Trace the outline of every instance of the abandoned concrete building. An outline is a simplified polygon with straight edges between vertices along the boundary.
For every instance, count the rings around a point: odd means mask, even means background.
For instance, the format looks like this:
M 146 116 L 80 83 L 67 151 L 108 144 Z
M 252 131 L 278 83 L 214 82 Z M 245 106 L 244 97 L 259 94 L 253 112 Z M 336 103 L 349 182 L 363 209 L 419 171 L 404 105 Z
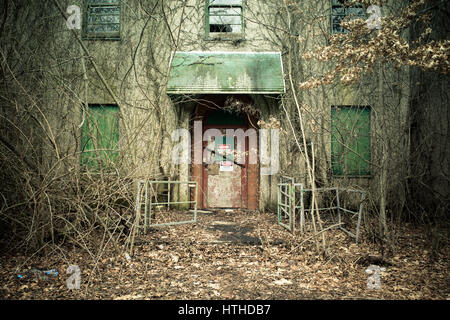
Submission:
M 54 135 L 48 137 L 58 149 L 42 147 L 40 157 L 52 165 L 60 159 L 67 159 L 63 171 L 72 165 L 77 174 L 104 169 L 137 180 L 141 179 L 197 182 L 198 191 L 194 194 L 187 183 L 174 186 L 171 197 L 179 202 L 197 200 L 197 208 L 238 208 L 264 210 L 276 207 L 280 176 L 288 176 L 308 186 L 304 152 L 314 155 L 314 174 L 319 186 L 349 186 L 365 190 L 376 203 L 384 178 L 388 201 L 407 203 L 406 190 L 397 186 L 411 175 L 410 159 L 413 147 L 424 141 L 411 140 L 411 130 L 418 130 L 436 120 L 440 143 L 430 140 L 430 172 L 436 173 L 430 188 L 448 200 L 448 117 L 446 97 L 441 99 L 427 122 L 422 118 L 412 124 L 411 109 L 417 90 L 410 86 L 413 77 L 410 68 L 397 69 L 385 66 L 383 71 L 385 94 L 381 100 L 378 94 L 380 83 L 377 73 L 364 75 L 359 84 L 347 86 L 337 83 L 301 91 L 298 85 L 310 77 L 321 74 L 330 67 L 329 63 L 303 59 L 302 55 L 317 46 L 326 44 L 330 35 L 347 32 L 339 23 L 347 16 L 367 18 L 366 8 L 362 6 L 345 7 L 340 0 L 303 1 L 298 5 L 303 11 L 292 11 L 288 17 L 289 4 L 284 1 L 234 0 L 180 0 L 168 1 L 73 0 L 67 1 L 32 1 L 23 6 L 10 4 L 11 19 L 25 31 L 21 34 L 9 26 L 2 31 L 4 55 L 28 57 L 22 65 L 7 65 L 20 78 L 20 69 L 43 71 L 40 78 L 21 79 L 36 96 Z M 227 136 L 226 129 L 244 132 L 244 153 L 247 161 L 240 163 L 223 155 L 234 154 L 238 143 L 235 136 Z M 302 149 L 298 110 L 301 114 L 308 148 Z M 211 148 L 214 160 L 210 163 L 203 158 L 205 148 Z M 216 129 L 213 140 L 204 139 L 207 129 Z M 177 151 L 185 154 L 178 163 L 172 159 Z M 199 142 L 201 160 L 195 161 L 195 149 Z M 23 49 L 30 48 L 30 39 L 36 39 L 35 51 Z M 256 139 L 256 149 L 250 147 L 252 137 Z M 252 164 L 248 161 L 252 153 L 257 155 Z M 80 9 L 79 30 L 76 7 Z M 23 97 L 24 104 L 34 104 Z M 292 88 L 296 88 L 296 104 Z

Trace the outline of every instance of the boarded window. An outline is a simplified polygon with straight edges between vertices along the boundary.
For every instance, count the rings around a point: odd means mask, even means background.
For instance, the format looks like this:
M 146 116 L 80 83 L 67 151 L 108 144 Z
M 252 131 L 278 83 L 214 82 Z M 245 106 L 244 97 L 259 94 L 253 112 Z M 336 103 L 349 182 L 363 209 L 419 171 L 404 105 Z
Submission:
M 119 108 L 115 105 L 89 105 L 89 107 L 85 121 L 82 128 L 81 147 L 82 152 L 81 159 L 81 163 L 83 168 L 97 170 L 101 168 L 106 170 L 110 170 L 115 166 L 118 155 L 119 127 Z
M 83 21 L 83 39 L 93 39 L 116 40 L 120 40 L 120 15 L 121 13 L 120 0 L 87 0 L 85 3 L 85 13 Z
M 348 106 L 333 106 L 331 112 L 331 150 L 332 170 L 334 175 L 343 176 L 361 176 L 370 175 L 370 162 L 371 158 L 370 139 L 370 107 Z
M 355 4 L 350 5 L 344 4 L 349 1 L 341 0 L 332 0 L 332 8 L 331 17 L 332 33 L 344 33 L 349 32 L 341 26 L 341 22 L 347 17 L 350 19 L 360 18 L 364 19 L 366 18 L 364 9 L 363 5 Z
M 206 0 L 206 37 L 209 39 L 215 38 L 226 39 L 235 39 L 242 38 L 244 30 L 243 21 L 243 0 Z

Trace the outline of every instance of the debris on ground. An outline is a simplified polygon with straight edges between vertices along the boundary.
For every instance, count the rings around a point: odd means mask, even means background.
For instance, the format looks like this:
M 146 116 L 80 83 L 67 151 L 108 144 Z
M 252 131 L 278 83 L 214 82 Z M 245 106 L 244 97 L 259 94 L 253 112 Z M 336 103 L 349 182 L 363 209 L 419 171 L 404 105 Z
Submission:
M 155 228 L 144 234 L 138 235 L 132 258 L 124 254 L 118 255 L 112 248 L 102 249 L 95 255 L 75 246 L 65 251 L 64 255 L 56 255 L 62 250 L 54 250 L 48 255 L 36 255 L 30 258 L 18 253 L 3 255 L 0 260 L 0 299 L 226 299 L 450 299 L 448 258 L 450 253 L 448 245 L 444 245 L 432 255 L 425 233 L 416 226 L 405 224 L 399 228 L 395 251 L 381 257 L 378 245 L 369 241 L 362 230 L 360 243 L 356 245 L 354 239 L 336 229 L 327 232 L 328 255 L 324 257 L 317 254 L 313 241 L 303 241 L 311 237 L 311 233 L 291 233 L 277 224 L 276 214 L 235 210 L 231 212 L 220 211 L 198 215 L 198 223 Z M 61 273 L 58 277 L 40 271 L 28 281 L 18 281 L 16 275 L 17 265 L 35 275 L 32 266 L 53 265 L 55 270 L 67 270 L 69 265 L 79 266 L 79 275 Z M 370 265 L 379 265 L 379 290 L 368 289 L 368 278 L 375 275 L 365 272 Z M 80 276 L 80 290 L 69 290 L 66 283 L 69 277 Z M 39 281 L 39 275 L 52 277 L 54 281 Z M 175 218 L 178 213 L 166 212 L 167 218 Z

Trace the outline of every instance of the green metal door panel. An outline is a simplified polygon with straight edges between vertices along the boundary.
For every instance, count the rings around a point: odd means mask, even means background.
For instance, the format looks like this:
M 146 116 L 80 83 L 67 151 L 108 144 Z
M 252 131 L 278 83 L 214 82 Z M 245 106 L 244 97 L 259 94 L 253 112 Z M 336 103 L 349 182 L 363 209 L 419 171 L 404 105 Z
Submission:
M 167 89 L 167 93 L 172 94 L 195 93 L 266 93 L 279 94 L 285 92 L 284 81 L 282 69 L 281 54 L 274 52 L 239 52 L 176 52 L 172 58 L 170 72 Z
M 81 162 L 82 166 L 86 166 L 93 169 L 98 169 L 100 165 L 106 169 L 111 168 L 116 161 L 118 156 L 119 126 L 118 107 L 114 105 L 91 105 L 89 108 L 88 116 L 82 127 L 82 151 Z
M 331 124 L 331 148 L 332 166 L 333 174 L 338 175 L 370 175 L 370 108 L 366 107 L 333 107 L 331 114 L 332 121 Z

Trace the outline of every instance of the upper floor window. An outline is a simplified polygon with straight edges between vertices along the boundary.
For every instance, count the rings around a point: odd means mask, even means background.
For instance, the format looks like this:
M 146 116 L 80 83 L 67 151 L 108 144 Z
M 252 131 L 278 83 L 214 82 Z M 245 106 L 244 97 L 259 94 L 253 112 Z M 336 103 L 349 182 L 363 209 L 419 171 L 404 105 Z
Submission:
M 349 32 L 341 26 L 341 22 L 347 17 L 350 19 L 361 18 L 365 19 L 365 14 L 364 7 L 359 4 L 354 4 L 350 5 L 346 4 L 347 0 L 332 0 L 331 24 L 332 29 L 332 33 L 344 33 Z
M 243 4 L 244 0 L 206 0 L 206 39 L 242 39 L 244 34 L 243 11 Z
M 94 39 L 113 40 L 120 40 L 120 19 L 121 11 L 120 0 L 85 0 L 83 26 L 83 39 L 90 40 Z

